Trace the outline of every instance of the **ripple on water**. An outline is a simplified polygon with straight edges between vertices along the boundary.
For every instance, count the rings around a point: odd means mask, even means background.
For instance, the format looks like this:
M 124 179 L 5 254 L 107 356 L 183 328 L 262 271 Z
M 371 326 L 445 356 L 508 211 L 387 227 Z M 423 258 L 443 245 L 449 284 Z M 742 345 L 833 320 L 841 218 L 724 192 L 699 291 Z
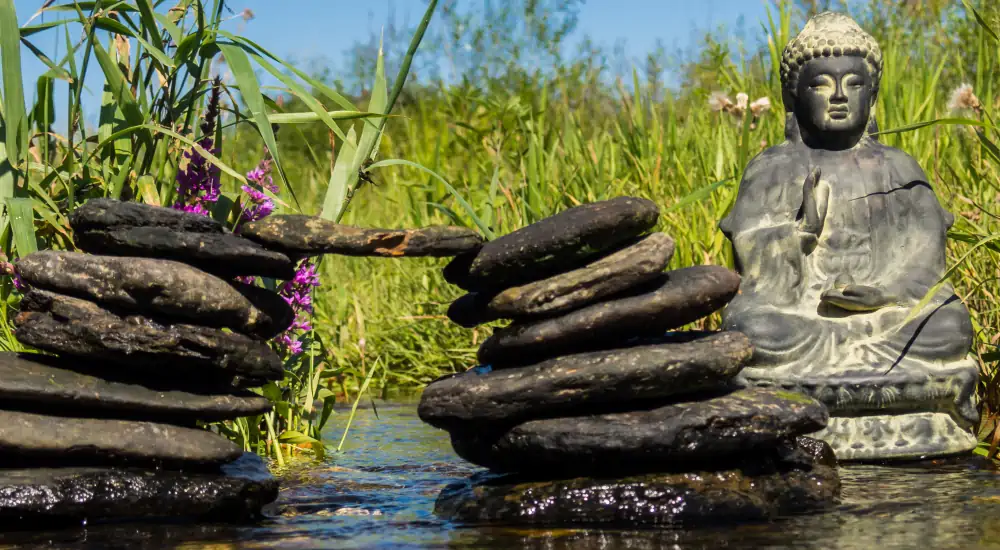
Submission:
M 792 548 L 797 549 L 1000 549 L 1000 473 L 978 460 L 955 460 L 897 466 L 856 465 L 842 468 L 843 500 L 835 510 L 825 514 L 787 518 L 772 523 L 684 530 L 608 531 L 588 529 L 523 529 L 488 527 L 460 527 L 435 517 L 432 512 L 437 494 L 445 485 L 479 470 L 455 457 L 446 434 L 420 422 L 413 406 L 379 406 L 379 419 L 369 410 L 358 411 L 344 454 L 331 457 L 326 463 L 287 475 L 279 502 L 270 519 L 256 526 L 213 526 L 147 525 L 97 526 L 53 533 L 0 535 L 0 544 L 93 548 L 325 548 L 427 547 L 431 548 L 648 549 Z M 338 441 L 347 413 L 333 417 L 328 438 Z

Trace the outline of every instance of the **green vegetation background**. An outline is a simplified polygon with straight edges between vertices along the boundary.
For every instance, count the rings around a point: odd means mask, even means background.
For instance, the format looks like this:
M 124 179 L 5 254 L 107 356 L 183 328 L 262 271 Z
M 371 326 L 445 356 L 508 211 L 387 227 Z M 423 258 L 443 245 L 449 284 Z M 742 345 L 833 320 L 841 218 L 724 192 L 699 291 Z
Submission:
M 660 228 L 678 241 L 671 268 L 700 264 L 732 265 L 728 244 L 716 226 L 732 202 L 743 167 L 758 151 L 783 141 L 783 116 L 777 60 L 785 43 L 811 14 L 825 8 L 848 10 L 883 46 L 885 71 L 876 111 L 883 141 L 913 155 L 926 170 L 942 203 L 957 216 L 949 252 L 950 277 L 973 313 L 981 364 L 985 446 L 995 442 L 994 416 L 1000 409 L 1000 390 L 995 373 L 1000 322 L 1000 256 L 997 205 L 1000 198 L 1000 137 L 994 125 L 1000 93 L 1000 5 L 991 0 L 868 0 L 841 7 L 837 2 L 783 1 L 773 4 L 768 21 L 751 22 L 750 33 L 767 37 L 762 46 L 735 43 L 722 31 L 707 34 L 693 53 L 678 57 L 661 50 L 650 52 L 640 67 L 621 66 L 612 52 L 586 42 L 574 55 L 565 55 L 579 0 L 523 0 L 501 3 L 489 19 L 462 2 L 442 2 L 415 57 L 406 54 L 416 29 L 386 27 L 381 56 L 377 36 L 351 50 L 352 66 L 340 74 L 300 67 L 297 74 L 237 38 L 214 34 L 222 49 L 207 39 L 225 4 L 216 0 L 212 9 L 192 0 L 177 3 L 199 44 L 162 47 L 175 60 L 176 74 L 191 73 L 191 93 L 158 94 L 139 72 L 164 60 L 135 52 L 157 47 L 146 25 L 167 25 L 141 8 L 150 2 L 139 0 L 131 13 L 136 19 L 131 66 L 114 41 L 105 44 L 116 58 L 141 112 L 130 115 L 128 103 L 115 94 L 108 106 L 128 122 L 159 125 L 192 139 L 211 66 L 227 73 L 228 111 L 218 159 L 239 175 L 255 167 L 273 138 L 289 188 L 280 193 L 287 212 L 324 213 L 336 160 L 356 147 L 349 138 L 386 121 L 375 159 L 402 159 L 424 167 L 390 162 L 367 170 L 371 180 L 349 178 L 338 192 L 350 199 L 341 222 L 370 227 L 416 227 L 434 224 L 461 224 L 501 235 L 574 205 L 628 194 L 652 199 L 664 209 Z M 474 366 L 476 349 L 492 328 L 463 329 L 448 322 L 445 309 L 462 291 L 443 282 L 440 259 L 395 260 L 328 257 L 321 263 L 321 287 L 314 293 L 316 331 L 305 362 L 292 369 L 292 380 L 268 390 L 284 406 L 268 421 L 221 428 L 250 446 L 275 444 L 310 445 L 319 437 L 315 426 L 300 429 L 291 414 L 314 419 L 325 403 L 355 399 L 362 390 L 384 398 L 410 395 L 437 377 Z M 107 195 L 167 204 L 184 142 L 153 129 L 143 150 L 143 132 L 115 133 L 127 124 L 103 126 L 91 142 L 96 158 L 34 130 L 22 146 L 29 185 L 15 188 L 14 197 L 28 198 L 38 247 L 73 248 L 64 213 L 83 197 Z M 256 72 L 267 59 L 295 83 L 254 96 L 234 44 L 250 51 Z M 722 93 L 735 103 L 737 94 L 769 99 L 773 108 L 757 114 L 712 108 Z M 388 93 L 391 117 L 360 119 L 355 111 L 386 112 L 386 88 L 397 90 L 398 79 L 380 82 L 372 74 L 406 75 L 410 75 L 399 94 Z M 4 250 L 14 258 L 30 246 L 14 224 L 3 235 Z M 89 2 L 78 16 L 106 30 L 117 20 Z M 277 113 L 316 113 L 320 104 L 337 118 L 303 123 Z M 36 130 L 47 128 L 44 101 L 28 109 Z M 225 194 L 238 203 L 240 178 L 224 173 Z M 679 86 L 666 86 L 662 76 L 668 67 L 680 73 Z M 973 96 L 952 93 L 966 82 Z M 12 201 L 11 213 L 23 212 L 24 203 Z M 61 135 L 81 136 L 79 125 Z M 265 122 L 278 122 L 275 137 Z M 157 68 L 173 79 L 172 68 Z

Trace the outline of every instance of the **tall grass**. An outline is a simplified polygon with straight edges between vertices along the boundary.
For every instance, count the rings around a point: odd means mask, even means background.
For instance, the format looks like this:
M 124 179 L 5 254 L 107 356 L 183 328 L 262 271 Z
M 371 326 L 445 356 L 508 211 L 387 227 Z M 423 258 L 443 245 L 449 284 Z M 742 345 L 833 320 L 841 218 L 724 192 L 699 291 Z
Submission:
M 11 203 L 0 222 L 0 248 L 13 258 L 36 246 L 72 249 L 65 213 L 88 196 L 112 196 L 168 205 L 180 152 L 194 142 L 212 60 L 221 52 L 235 78 L 216 165 L 223 169 L 229 204 L 217 214 L 232 219 L 242 175 L 268 150 L 280 161 L 283 208 L 366 226 L 414 227 L 453 222 L 498 236 L 574 205 L 621 195 L 646 196 L 662 206 L 661 228 L 679 243 L 671 267 L 710 263 L 732 265 L 728 244 L 716 226 L 732 203 L 743 168 L 752 156 L 784 139 L 777 61 L 781 50 L 809 14 L 777 1 L 761 25 L 762 46 L 744 51 L 712 35 L 682 68 L 682 86 L 666 91 L 655 71 L 610 75 L 600 50 L 573 58 L 546 56 L 552 66 L 538 67 L 515 58 L 504 66 L 492 55 L 489 70 L 470 69 L 445 82 L 426 78 L 405 83 L 406 68 L 388 82 L 381 53 L 374 54 L 362 93 L 349 97 L 222 28 L 222 4 L 182 0 L 174 11 L 147 0 L 109 4 L 90 2 L 49 8 L 69 21 L 85 24 L 89 34 L 79 42 L 68 41 L 67 59 L 49 60 L 54 67 L 36 87 L 41 99 L 21 109 L 8 70 L 18 79 L 10 51 L 19 46 L 5 30 L 14 20 L 12 0 L 0 0 L 0 53 L 3 57 L 6 169 L 0 169 L 0 199 Z M 886 66 L 877 111 L 883 142 L 906 150 L 924 166 L 944 205 L 958 216 L 949 250 L 950 276 L 973 313 L 983 371 L 982 395 L 987 420 L 1000 412 L 1000 382 L 995 371 L 1000 320 L 996 283 L 1000 270 L 996 211 L 1000 180 L 995 117 L 1000 54 L 995 36 L 1000 9 L 989 0 L 956 5 L 870 0 L 852 13 L 882 44 Z M 475 365 L 475 350 L 492 328 L 462 329 L 448 322 L 444 311 L 461 292 L 442 281 L 440 259 L 395 260 L 329 257 L 320 264 L 322 285 L 314 295 L 316 328 L 303 359 L 291 366 L 288 380 L 265 390 L 279 405 L 270 417 L 237 422 L 222 429 L 249 447 L 286 458 L 293 449 L 309 446 L 320 453 L 319 431 L 336 398 L 355 400 L 366 391 L 385 397 L 410 394 L 438 376 Z M 105 75 L 106 101 L 96 136 L 79 123 L 82 74 L 95 69 Z M 712 92 L 769 99 L 775 107 L 758 117 L 737 117 L 708 107 Z M 51 84 L 70 88 L 68 126 L 61 134 L 48 130 Z M 978 108 L 952 113 L 949 93 L 966 81 L 982 101 Z M 33 34 L 63 32 L 66 22 L 21 28 L 22 46 L 34 51 Z M 385 55 L 393 67 L 409 67 L 415 47 Z M 280 88 L 260 90 L 254 71 L 280 79 Z M 444 22 L 469 22 L 445 10 Z M 524 2 L 531 10 L 548 3 Z M 562 35 L 542 32 L 548 42 Z M 701 323 L 717 327 L 717 316 Z M 11 296 L 8 282 L 0 296 Z
M 461 194 L 493 232 L 500 235 L 573 205 L 626 194 L 651 198 L 664 208 L 661 227 L 679 242 L 671 267 L 710 263 L 732 265 L 728 244 L 716 225 L 731 205 L 745 164 L 758 152 L 783 140 L 783 116 L 777 61 L 784 46 L 808 16 L 779 1 L 760 25 L 765 38 L 761 50 L 739 55 L 724 42 L 709 38 L 701 55 L 683 68 L 687 77 L 679 90 L 663 93 L 655 80 L 632 74 L 613 80 L 589 59 L 570 60 L 541 73 L 513 66 L 502 77 L 411 87 L 398 113 L 405 118 L 387 133 L 381 147 L 387 156 L 410 159 L 434 170 Z M 1000 311 L 996 304 L 1000 267 L 996 237 L 1000 233 L 995 212 L 1000 187 L 994 118 L 997 106 L 998 44 L 988 27 L 997 28 L 1000 9 L 989 1 L 949 7 L 936 3 L 906 10 L 890 0 L 872 0 L 863 6 L 853 5 L 853 15 L 874 34 L 884 49 L 885 71 L 877 109 L 881 141 L 909 152 L 925 168 L 943 204 L 957 216 L 949 248 L 950 279 L 971 309 L 977 337 L 973 352 L 981 358 L 985 426 L 991 426 L 1000 408 L 1000 382 L 996 374 Z M 324 358 L 339 369 L 336 382 L 350 395 L 370 373 L 360 367 L 378 357 L 386 367 L 375 376 L 371 387 L 383 395 L 406 394 L 439 376 L 475 365 L 475 348 L 492 329 L 463 330 L 450 324 L 444 316 L 448 303 L 461 293 L 441 279 L 439 260 L 396 263 L 362 259 L 339 259 L 324 264 L 324 284 L 317 297 L 320 338 L 331 353 Z M 476 228 L 477 223 L 439 179 L 402 165 L 372 171 L 379 185 L 363 188 L 345 222 L 373 226 L 415 226 L 454 222 Z M 707 101 L 713 91 L 769 98 L 775 107 L 757 120 L 711 111 Z M 954 110 L 949 104 L 952 90 L 969 82 L 982 104 L 976 109 Z M 303 168 L 303 196 L 320 192 Z M 287 149 L 301 148 L 289 135 Z M 717 327 L 717 317 L 705 322 Z

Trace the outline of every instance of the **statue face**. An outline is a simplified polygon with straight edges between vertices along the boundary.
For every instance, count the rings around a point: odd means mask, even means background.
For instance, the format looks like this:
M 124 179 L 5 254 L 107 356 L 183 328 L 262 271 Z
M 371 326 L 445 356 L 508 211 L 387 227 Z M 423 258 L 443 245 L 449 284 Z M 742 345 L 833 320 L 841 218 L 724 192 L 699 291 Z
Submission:
M 821 137 L 824 132 L 845 133 L 862 133 L 868 123 L 875 93 L 871 76 L 864 60 L 854 55 L 814 59 L 806 63 L 800 72 L 796 93 L 796 117 Z

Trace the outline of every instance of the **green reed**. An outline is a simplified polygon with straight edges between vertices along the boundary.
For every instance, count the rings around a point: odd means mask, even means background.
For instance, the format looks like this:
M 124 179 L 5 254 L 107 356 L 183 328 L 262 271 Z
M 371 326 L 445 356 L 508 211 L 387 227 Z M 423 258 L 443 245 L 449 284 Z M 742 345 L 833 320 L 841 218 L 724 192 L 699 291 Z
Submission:
M 661 227 L 679 242 L 672 267 L 710 263 L 731 265 L 730 247 L 716 225 L 731 205 L 745 163 L 764 148 L 783 141 L 783 112 L 776 63 L 784 46 L 805 17 L 780 1 L 760 25 L 767 38 L 761 51 L 743 55 L 703 56 L 686 68 L 686 74 L 712 75 L 715 80 L 661 94 L 652 82 L 634 75 L 614 82 L 588 67 L 587 60 L 570 60 L 543 73 L 514 72 L 510 78 L 413 89 L 381 145 L 386 156 L 408 159 L 434 170 L 441 179 L 402 165 L 371 171 L 378 185 L 363 188 L 345 222 L 371 226 L 414 226 L 453 222 L 475 228 L 484 222 L 498 236 L 576 204 L 627 194 L 651 198 L 663 207 Z M 977 334 L 975 349 L 983 365 L 984 428 L 992 425 L 1000 405 L 1000 384 L 995 373 L 1000 309 L 995 304 L 1000 271 L 996 209 L 1000 179 L 993 114 L 997 106 L 998 47 L 992 33 L 978 22 L 972 5 L 950 10 L 898 12 L 889 1 L 873 0 L 853 13 L 884 47 L 885 71 L 877 109 L 882 141 L 912 154 L 925 169 L 943 204 L 957 216 L 949 249 L 949 278 L 972 311 Z M 336 381 L 344 393 L 352 393 L 368 376 L 359 366 L 362 358 L 380 358 L 386 367 L 370 385 L 385 396 L 414 391 L 443 373 L 459 372 L 475 364 L 475 348 L 490 332 L 490 326 L 469 331 L 452 326 L 445 317 L 447 305 L 462 292 L 442 281 L 440 261 L 389 262 L 365 259 L 339 259 L 324 265 L 324 281 L 351 281 L 351 284 L 324 284 L 317 297 L 320 338 L 333 353 L 326 358 L 340 369 Z M 712 91 L 770 98 L 773 108 L 757 118 L 714 112 L 707 105 Z M 951 92 L 963 82 L 970 82 L 982 105 L 975 109 L 951 109 Z M 984 2 L 976 4 L 980 19 L 997 29 L 998 8 Z M 472 208 L 461 205 L 441 180 L 454 187 Z M 717 316 L 703 323 L 717 327 Z
M 0 248 L 12 258 L 37 248 L 73 248 L 65 213 L 87 197 L 110 196 L 169 205 L 181 152 L 199 138 L 197 128 L 213 60 L 221 53 L 235 78 L 216 163 L 223 171 L 228 206 L 218 214 L 232 221 L 242 172 L 251 169 L 267 149 L 275 156 L 284 212 L 300 211 L 363 226 L 416 227 L 449 222 L 476 228 L 486 235 L 501 235 L 573 205 L 631 194 L 655 200 L 664 211 L 659 227 L 678 241 L 671 268 L 708 263 L 731 265 L 731 254 L 717 224 L 731 206 L 744 165 L 758 152 L 783 140 L 783 111 L 776 63 L 784 46 L 805 19 L 788 1 L 777 1 L 759 26 L 765 38 L 760 49 L 741 53 L 711 35 L 683 70 L 681 87 L 665 91 L 655 78 L 634 73 L 613 79 L 594 57 L 561 58 L 539 70 L 515 61 L 503 71 L 463 75 L 451 82 L 412 81 L 402 86 L 423 31 L 419 29 L 393 82 L 387 81 L 380 55 L 362 98 L 352 98 L 245 40 L 222 31 L 222 4 L 181 0 L 173 11 L 158 2 L 84 2 L 49 8 L 64 21 L 22 28 L 20 46 L 8 30 L 15 22 L 12 0 L 0 0 L 0 48 L 4 74 L 4 135 L 0 169 L 0 199 L 7 206 L 0 220 Z M 1000 183 L 1000 154 L 994 121 L 998 95 L 1000 8 L 987 1 L 952 7 L 933 2 L 902 10 L 891 0 L 871 0 L 851 11 L 884 47 L 885 72 L 877 110 L 883 141 L 911 153 L 925 169 L 944 205 L 957 216 L 949 249 L 950 278 L 973 313 L 983 373 L 984 426 L 992 425 L 1000 406 L 1000 380 L 995 375 L 1000 318 L 996 282 L 1000 274 L 996 208 Z M 241 420 L 219 428 L 248 447 L 284 460 L 305 448 L 323 454 L 320 430 L 337 399 L 356 402 L 367 392 L 384 398 L 412 393 L 437 377 L 474 366 L 476 349 L 492 327 L 465 330 L 446 320 L 447 306 L 462 293 L 442 280 L 443 260 L 327 257 L 320 265 L 322 286 L 315 292 L 315 327 L 302 358 L 290 364 L 287 380 L 264 391 L 278 406 L 268 417 Z M 33 47 L 34 34 L 66 34 L 66 57 L 48 61 L 52 69 L 39 82 L 34 106 L 18 98 L 20 76 L 11 50 Z M 98 70 L 108 83 L 96 137 L 78 120 L 82 75 Z M 715 91 L 769 99 L 773 108 L 757 117 L 712 111 L 708 102 Z M 981 102 L 977 108 L 952 111 L 950 92 L 967 81 Z M 68 86 L 70 103 L 59 111 L 66 130 L 53 130 L 51 86 Z M 270 73 L 282 86 L 261 90 L 253 71 Z M 72 41 L 66 25 L 83 23 L 89 32 L 84 40 Z M 8 329 L 0 334 L 1 347 L 18 349 Z M 10 283 L 4 281 L 0 296 L 12 308 Z M 699 324 L 715 328 L 717 316 Z

